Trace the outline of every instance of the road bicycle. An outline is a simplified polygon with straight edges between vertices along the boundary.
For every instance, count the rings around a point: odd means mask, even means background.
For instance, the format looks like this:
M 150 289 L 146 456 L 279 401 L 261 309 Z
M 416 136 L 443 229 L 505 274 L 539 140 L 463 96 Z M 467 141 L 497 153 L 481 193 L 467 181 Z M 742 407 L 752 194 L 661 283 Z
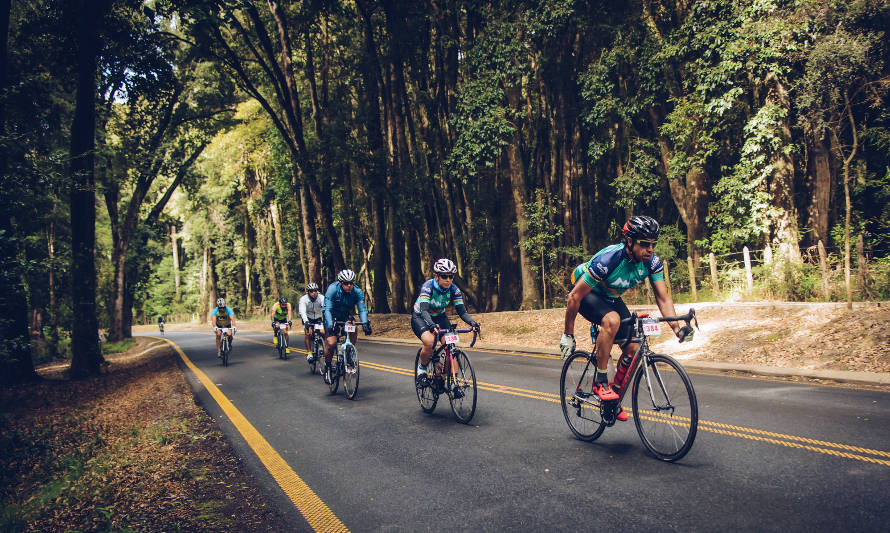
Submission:
M 311 358 L 307 359 L 310 371 L 313 375 L 317 372 L 320 376 L 324 371 L 324 353 L 325 349 L 324 326 L 320 320 L 309 322 L 312 326 L 312 334 L 310 340 L 310 352 Z
M 342 378 L 344 387 L 344 393 L 347 399 L 356 400 L 360 373 L 360 367 L 355 345 L 351 343 L 350 334 L 356 332 L 356 325 L 364 325 L 368 323 L 355 322 L 350 319 L 345 321 L 334 321 L 334 329 L 339 331 L 337 342 L 337 361 L 332 361 L 331 376 L 329 387 L 332 395 L 338 392 L 340 379 Z
M 666 355 L 653 353 L 648 346 L 648 336 L 660 334 L 660 321 L 684 321 L 688 327 L 693 320 L 698 328 L 694 310 L 690 310 L 685 316 L 652 318 L 645 314 L 634 313 L 620 324 L 632 324 L 630 339 L 616 339 L 615 343 L 623 347 L 632 342 L 639 343 L 639 347 L 633 357 L 620 383 L 615 383 L 619 396 L 618 400 L 603 401 L 592 391 L 596 370 L 596 355 L 577 349 L 564 363 L 560 380 L 560 399 L 565 418 L 573 434 L 580 440 L 592 441 L 598 438 L 606 428 L 614 425 L 624 396 L 630 389 L 632 400 L 632 413 L 637 431 L 645 447 L 658 459 L 673 462 L 685 456 L 693 445 L 698 426 L 698 404 L 692 384 L 685 370 L 677 361 Z M 595 340 L 597 329 L 592 328 L 591 333 Z
M 457 328 L 457 324 L 451 324 L 449 329 L 438 332 L 436 341 L 441 341 L 440 346 L 435 350 L 427 367 L 431 370 L 424 376 L 419 376 L 416 371 L 420 361 L 420 349 L 415 359 L 415 387 L 419 403 L 423 412 L 429 414 L 434 411 L 441 394 L 447 394 L 454 416 L 462 423 L 467 424 L 473 417 L 476 409 L 477 385 L 474 371 L 467 355 L 458 347 L 459 334 L 473 332 L 473 339 L 469 347 L 473 347 L 480 332 L 478 328 Z
M 275 337 L 277 353 L 280 359 L 287 360 L 289 352 L 287 331 L 289 327 L 289 322 L 275 322 L 276 333 Z
M 230 328 L 226 327 L 215 327 L 214 331 L 221 331 L 220 350 L 220 356 L 223 366 L 228 366 L 229 356 L 231 349 L 231 340 L 229 335 L 230 331 L 233 336 L 237 329 L 233 327 Z

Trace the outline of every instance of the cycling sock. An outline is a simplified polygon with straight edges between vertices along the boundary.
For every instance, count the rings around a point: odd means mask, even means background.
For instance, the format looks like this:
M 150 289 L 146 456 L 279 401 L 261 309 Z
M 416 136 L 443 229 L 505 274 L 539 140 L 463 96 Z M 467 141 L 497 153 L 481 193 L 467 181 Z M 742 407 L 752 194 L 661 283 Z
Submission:
M 608 370 L 601 369 L 597 368 L 596 376 L 595 379 L 595 383 L 608 383 Z

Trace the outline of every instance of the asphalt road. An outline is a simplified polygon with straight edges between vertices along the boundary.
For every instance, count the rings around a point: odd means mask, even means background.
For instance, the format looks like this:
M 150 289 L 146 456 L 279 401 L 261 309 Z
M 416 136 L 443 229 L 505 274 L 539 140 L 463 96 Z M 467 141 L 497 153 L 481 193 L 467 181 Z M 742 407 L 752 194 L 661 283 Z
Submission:
M 415 397 L 412 368 L 417 347 L 381 344 L 359 338 L 358 347 L 362 368 L 357 402 L 330 393 L 318 375 L 310 375 L 303 353 L 296 353 L 287 361 L 279 360 L 271 344 L 271 334 L 238 332 L 228 368 L 220 365 L 211 333 L 171 333 L 167 335 L 213 383 L 348 530 L 356 531 L 581 531 L 598 529 L 630 531 L 713 531 L 736 530 L 777 531 L 890 531 L 890 395 L 883 392 L 691 373 L 699 402 L 699 432 L 691 452 L 677 464 L 662 463 L 646 453 L 632 421 L 616 424 L 591 444 L 575 439 L 565 423 L 557 395 L 561 362 L 555 357 L 468 351 L 481 385 L 476 413 L 469 426 L 457 423 L 444 396 L 432 416 L 422 413 Z M 205 386 L 186 367 L 186 374 L 198 397 L 297 532 L 312 528 Z M 302 336 L 292 335 L 291 345 L 302 347 Z

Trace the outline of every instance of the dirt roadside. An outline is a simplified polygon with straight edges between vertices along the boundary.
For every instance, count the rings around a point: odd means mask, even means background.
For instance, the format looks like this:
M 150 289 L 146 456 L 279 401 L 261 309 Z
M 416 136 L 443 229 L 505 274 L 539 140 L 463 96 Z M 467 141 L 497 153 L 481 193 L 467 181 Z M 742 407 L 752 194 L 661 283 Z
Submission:
M 287 528 L 279 513 L 261 491 L 215 423 L 197 403 L 177 363 L 178 355 L 163 341 L 136 338 L 136 345 L 127 352 L 108 355 L 109 373 L 93 379 L 69 382 L 62 373 L 67 365 L 49 365 L 39 371 L 44 381 L 0 391 L 0 531 L 281 531 Z

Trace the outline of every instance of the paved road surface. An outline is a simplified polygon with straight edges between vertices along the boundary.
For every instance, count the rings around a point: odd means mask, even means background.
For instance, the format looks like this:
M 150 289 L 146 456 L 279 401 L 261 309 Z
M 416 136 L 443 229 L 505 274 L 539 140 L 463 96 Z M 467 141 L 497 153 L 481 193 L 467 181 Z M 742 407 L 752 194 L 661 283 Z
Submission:
M 291 478 L 300 480 L 327 506 L 308 510 L 310 519 L 326 513 L 351 531 L 586 531 L 602 528 L 611 531 L 712 531 L 735 530 L 776 531 L 890 531 L 890 397 L 888 393 L 691 373 L 700 404 L 700 430 L 691 452 L 677 464 L 663 463 L 646 454 L 632 421 L 609 428 L 595 443 L 576 441 L 565 423 L 557 396 L 561 362 L 553 357 L 469 351 L 481 387 L 476 414 L 470 425 L 457 424 L 444 397 L 433 415 L 423 414 L 417 403 L 411 376 L 416 347 L 380 344 L 360 338 L 358 347 L 362 365 L 358 401 L 330 394 L 318 375 L 310 375 L 303 354 L 295 353 L 289 361 L 280 361 L 271 345 L 271 335 L 245 332 L 237 335 L 229 368 L 220 366 L 211 333 L 171 333 L 167 335 L 231 403 L 289 467 Z M 298 531 L 313 529 L 194 372 L 185 371 L 207 411 L 215 418 L 257 478 Z M 302 347 L 302 336 L 293 335 L 291 345 Z

